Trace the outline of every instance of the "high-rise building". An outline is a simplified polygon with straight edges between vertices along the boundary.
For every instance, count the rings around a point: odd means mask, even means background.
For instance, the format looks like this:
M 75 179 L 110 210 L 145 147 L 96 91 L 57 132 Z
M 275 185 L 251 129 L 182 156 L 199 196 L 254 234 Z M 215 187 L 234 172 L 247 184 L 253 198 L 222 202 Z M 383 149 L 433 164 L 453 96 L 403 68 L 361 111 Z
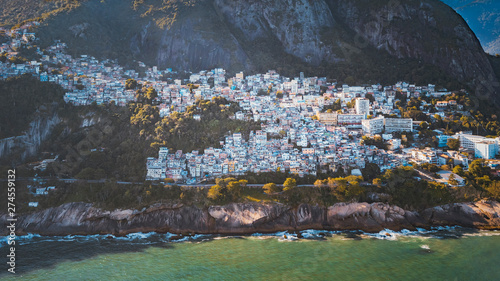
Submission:
M 492 142 L 485 141 L 475 142 L 475 147 L 474 149 L 476 158 L 489 159 L 494 159 L 498 151 L 498 146 L 496 143 Z
M 356 114 L 362 114 L 366 117 L 365 118 L 369 115 L 369 108 L 370 104 L 368 99 L 364 98 L 358 98 L 357 97 L 355 106 L 356 112 Z

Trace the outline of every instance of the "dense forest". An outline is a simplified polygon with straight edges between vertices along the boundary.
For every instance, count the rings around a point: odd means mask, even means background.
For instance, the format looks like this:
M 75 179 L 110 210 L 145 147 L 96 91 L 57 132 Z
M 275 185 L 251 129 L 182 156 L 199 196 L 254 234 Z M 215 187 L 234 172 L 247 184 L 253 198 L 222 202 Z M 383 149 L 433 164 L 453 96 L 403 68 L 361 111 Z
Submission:
M 39 114 L 53 111 L 54 107 L 64 107 L 64 103 L 63 99 L 64 93 L 64 89 L 60 86 L 54 83 L 42 82 L 30 75 L 10 78 L 6 80 L 0 80 L 0 138 L 10 137 L 19 135 L 28 128 L 30 122 Z

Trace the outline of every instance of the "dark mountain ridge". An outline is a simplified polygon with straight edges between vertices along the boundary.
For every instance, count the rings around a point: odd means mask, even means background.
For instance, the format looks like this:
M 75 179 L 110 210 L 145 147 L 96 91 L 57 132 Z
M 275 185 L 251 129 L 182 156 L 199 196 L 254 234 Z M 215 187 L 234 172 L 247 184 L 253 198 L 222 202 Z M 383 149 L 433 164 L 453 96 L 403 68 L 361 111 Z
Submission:
M 40 36 L 42 48 L 59 39 L 67 43 L 71 54 L 89 54 L 99 57 L 116 58 L 126 63 L 137 60 L 163 68 L 168 67 L 192 71 L 222 67 L 232 72 L 244 70 L 248 73 L 275 69 L 285 75 L 297 75 L 300 70 L 309 75 L 322 75 L 349 83 L 367 83 L 372 82 L 391 83 L 401 79 L 418 83 L 433 83 L 453 89 L 468 88 L 481 100 L 499 100 L 499 83 L 488 57 L 484 52 L 477 38 L 460 15 L 439 0 L 387 0 L 379 1 L 357 0 L 283 0 L 239 1 L 217 0 L 164 1 L 154 0 L 103 0 L 78 1 L 78 6 L 47 18 L 37 32 Z

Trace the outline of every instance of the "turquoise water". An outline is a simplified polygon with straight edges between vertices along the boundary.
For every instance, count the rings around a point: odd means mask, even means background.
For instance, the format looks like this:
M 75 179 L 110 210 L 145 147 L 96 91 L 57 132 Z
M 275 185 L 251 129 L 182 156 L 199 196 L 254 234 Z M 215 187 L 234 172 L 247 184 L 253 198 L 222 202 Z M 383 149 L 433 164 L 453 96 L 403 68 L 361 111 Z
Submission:
M 186 238 L 184 242 L 169 242 L 168 235 L 161 234 L 131 235 L 127 238 L 107 238 L 102 236 L 49 238 L 35 237 L 22 239 L 16 250 L 19 254 L 16 277 L 20 280 L 500 280 L 500 233 L 457 230 L 446 230 L 420 234 L 408 233 L 404 235 L 390 233 L 386 236 L 346 233 L 327 234 L 325 238 L 316 236 L 317 232 L 310 232 L 313 239 L 301 239 L 291 240 L 289 234 L 285 240 L 282 233 L 269 236 L 227 237 L 203 236 Z M 1 281 L 11 278 L 5 269 L 0 275 Z M 1 249 L 6 252 L 5 244 Z

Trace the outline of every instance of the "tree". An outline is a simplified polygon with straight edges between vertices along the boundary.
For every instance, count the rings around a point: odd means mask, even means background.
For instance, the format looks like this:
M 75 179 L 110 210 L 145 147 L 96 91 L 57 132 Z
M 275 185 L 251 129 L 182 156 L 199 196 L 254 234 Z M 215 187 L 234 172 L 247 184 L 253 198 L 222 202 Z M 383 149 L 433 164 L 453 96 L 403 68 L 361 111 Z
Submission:
M 7 60 L 8 53 L 6 52 L 2 52 L 0 55 L 0 62 L 5 63 Z
M 485 188 L 489 193 L 494 199 L 500 199 L 500 181 L 493 181 L 489 186 Z
M 157 91 L 152 87 L 148 87 L 147 89 L 142 89 L 137 91 L 136 95 L 136 99 L 138 103 L 141 103 L 152 104 L 153 100 L 158 97 Z
M 278 90 L 276 93 L 276 98 L 281 99 L 283 98 L 283 91 L 282 90 Z
M 360 196 L 365 193 L 365 189 L 358 183 L 356 182 L 354 183 L 350 183 L 348 189 L 347 189 L 345 194 L 347 198 L 351 200 L 354 199 L 359 199 Z
M 283 186 L 283 191 L 293 190 L 297 185 L 296 182 L 297 181 L 293 178 L 287 178 L 284 183 Z
M 258 96 L 267 96 L 268 94 L 268 92 L 264 89 L 259 89 L 257 95 Z
M 450 171 L 451 169 L 449 165 L 443 165 L 439 168 L 441 168 L 441 170 Z
M 372 184 L 375 185 L 380 188 L 382 183 L 382 180 L 379 178 L 375 178 L 374 180 L 373 178 Z
M 314 186 L 317 187 L 321 187 L 325 184 L 322 180 L 318 179 L 314 182 Z
M 223 196 L 222 190 L 224 189 L 219 185 L 213 185 L 208 192 L 207 196 L 209 199 L 216 200 L 222 199 L 224 195 Z
M 127 79 L 125 83 L 125 89 L 136 89 L 138 86 L 138 84 L 136 80 L 134 79 Z
M 380 168 L 377 164 L 373 163 L 366 163 L 364 168 L 361 171 L 364 179 L 367 180 L 371 180 L 375 178 L 381 174 L 381 172 Z
M 263 186 L 263 189 L 266 194 L 270 194 L 274 193 L 279 192 L 279 187 L 274 183 L 268 183 Z
M 232 197 L 233 200 L 236 200 L 240 198 L 242 189 L 245 187 L 248 182 L 247 180 L 240 180 L 238 181 L 229 181 L 227 184 L 227 190 L 228 194 Z
M 454 175 L 455 174 L 451 174 L 448 179 L 448 183 L 452 186 L 458 186 L 459 184 L 459 183 L 456 179 Z
M 469 172 L 473 177 L 478 178 L 488 174 L 488 172 L 489 168 L 484 166 L 484 160 L 480 159 L 475 159 L 477 160 L 472 161 L 470 165 L 469 166 Z
M 367 93 L 365 94 L 365 98 L 366 98 L 371 102 L 369 103 L 373 103 L 375 101 L 375 97 L 371 94 Z
M 447 146 L 452 150 L 458 150 L 460 146 L 460 141 L 458 139 L 450 138 L 447 141 Z
M 462 167 L 463 166 L 458 165 L 454 167 L 452 171 L 454 173 L 460 176 L 463 176 L 464 175 L 464 171 Z

